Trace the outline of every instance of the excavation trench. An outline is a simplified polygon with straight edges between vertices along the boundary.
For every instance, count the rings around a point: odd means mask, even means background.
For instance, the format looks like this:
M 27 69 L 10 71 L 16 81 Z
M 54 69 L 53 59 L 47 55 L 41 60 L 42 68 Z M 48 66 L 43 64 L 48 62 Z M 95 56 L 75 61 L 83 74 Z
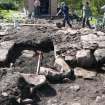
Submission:
M 35 56 L 38 56 L 33 54 L 33 57 L 29 58 L 26 58 L 22 56 L 22 52 L 25 50 L 28 50 L 29 52 L 32 51 L 36 53 L 36 51 L 41 51 L 43 54 L 43 59 L 41 63 L 42 63 L 42 67 L 43 66 L 47 65 L 46 66 L 50 65 L 48 66 L 54 66 L 52 65 L 54 62 L 54 55 L 53 51 L 54 49 L 52 40 L 48 38 L 45 38 L 47 39 L 43 41 L 38 44 L 36 43 L 32 43 L 31 41 L 27 41 L 22 43 L 15 43 L 13 47 L 9 50 L 6 61 L 5 62 L 5 66 L 10 66 L 10 63 L 14 63 L 16 67 L 19 66 L 20 66 L 22 70 L 22 66 L 23 67 L 25 68 L 25 64 L 26 66 L 28 63 L 29 67 L 34 66 L 33 70 L 34 69 L 35 69 L 37 63 L 37 59 L 36 59 L 37 57 Z M 30 62 L 32 63 L 29 63 Z

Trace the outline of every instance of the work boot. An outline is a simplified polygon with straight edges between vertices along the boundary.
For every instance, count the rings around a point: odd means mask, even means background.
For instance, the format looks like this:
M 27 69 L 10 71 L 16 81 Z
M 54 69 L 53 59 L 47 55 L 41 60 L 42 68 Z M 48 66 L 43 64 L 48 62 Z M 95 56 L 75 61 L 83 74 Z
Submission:
M 82 24 L 82 28 L 86 27 L 85 26 L 85 20 L 87 19 L 83 18 Z
M 71 29 L 72 27 L 72 26 L 68 20 L 67 23 L 68 24 Z

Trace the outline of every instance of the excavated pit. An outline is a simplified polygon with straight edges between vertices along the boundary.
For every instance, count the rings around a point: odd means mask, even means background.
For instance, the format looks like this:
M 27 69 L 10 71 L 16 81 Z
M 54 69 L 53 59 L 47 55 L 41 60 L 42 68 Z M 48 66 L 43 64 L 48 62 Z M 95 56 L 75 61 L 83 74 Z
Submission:
M 34 44 L 30 42 L 21 43 L 17 44 L 13 44 L 15 45 L 9 50 L 6 61 L 5 62 L 6 66 L 8 66 L 11 64 L 9 63 L 14 63 L 15 67 L 21 66 L 19 67 L 21 67 L 21 71 L 23 71 L 22 68 L 23 65 L 25 67 L 28 63 L 29 68 L 30 67 L 28 71 L 30 71 L 30 69 L 32 69 L 31 65 L 32 67 L 33 65 L 33 69 L 36 69 L 37 63 L 37 59 L 38 61 L 37 57 L 34 56 L 36 54 L 34 54 L 33 53 L 33 57 L 30 58 L 22 57 L 22 51 L 26 50 L 35 52 L 36 53 L 36 51 L 41 51 L 43 54 L 43 58 L 42 63 L 41 61 L 42 66 L 47 66 L 51 67 L 50 66 L 52 67 L 54 62 L 54 54 L 53 49 L 54 51 L 53 43 L 50 39 L 46 39 L 46 40 L 42 42 L 39 44 Z M 38 56 L 37 54 L 36 56 Z

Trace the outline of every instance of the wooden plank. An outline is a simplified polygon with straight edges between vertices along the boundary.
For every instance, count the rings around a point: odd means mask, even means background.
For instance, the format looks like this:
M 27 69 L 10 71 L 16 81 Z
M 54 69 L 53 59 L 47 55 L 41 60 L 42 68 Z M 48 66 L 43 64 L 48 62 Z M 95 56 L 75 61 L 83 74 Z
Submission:
M 57 25 L 55 24 L 28 24 L 20 23 L 19 26 L 46 26 L 53 27 Z M 5 23 L 6 26 L 14 26 L 14 23 Z

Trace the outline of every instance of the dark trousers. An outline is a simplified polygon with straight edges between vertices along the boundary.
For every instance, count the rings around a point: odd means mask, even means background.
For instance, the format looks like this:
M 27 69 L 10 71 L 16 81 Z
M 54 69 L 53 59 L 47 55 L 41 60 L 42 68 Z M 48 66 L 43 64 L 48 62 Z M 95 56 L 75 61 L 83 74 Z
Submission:
M 86 17 L 83 18 L 82 27 L 85 27 L 85 22 L 86 24 L 89 28 L 91 28 L 90 21 L 89 23 L 89 18 L 84 18 Z
M 70 20 L 68 16 L 66 17 L 64 17 L 63 21 L 63 25 L 65 28 L 66 21 L 70 28 L 73 26 L 70 24 Z
M 38 6 L 36 7 L 34 7 L 34 17 L 37 18 L 40 16 L 40 7 Z

